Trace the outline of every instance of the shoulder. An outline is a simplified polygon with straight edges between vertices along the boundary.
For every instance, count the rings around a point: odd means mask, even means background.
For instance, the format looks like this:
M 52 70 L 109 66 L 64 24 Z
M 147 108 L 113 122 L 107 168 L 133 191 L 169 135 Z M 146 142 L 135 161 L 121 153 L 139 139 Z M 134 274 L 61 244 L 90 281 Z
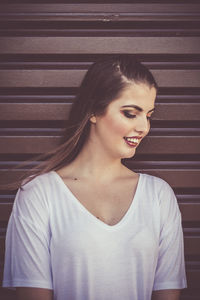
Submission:
M 44 174 L 36 176 L 35 178 L 31 179 L 32 178 L 27 178 L 17 192 L 15 199 L 14 206 L 14 210 L 23 208 L 32 209 L 41 208 L 45 208 L 45 209 L 49 206 L 49 202 L 51 198 L 52 191 L 53 185 L 53 176 L 52 172 L 49 172 Z
M 51 171 L 46 173 L 33 177 L 35 176 L 31 176 L 25 179 L 20 189 L 26 191 L 32 190 L 36 188 L 45 188 L 47 186 L 51 184 L 53 177 L 53 172 Z
M 42 197 L 43 196 L 44 197 L 48 195 L 49 196 L 51 195 L 53 190 L 55 191 L 57 187 L 56 180 L 55 172 L 54 171 L 50 171 L 50 172 L 45 173 L 37 176 L 32 178 L 30 177 L 25 180 L 20 188 L 18 192 L 19 193 L 22 195 L 29 195 L 33 196 L 33 195 Z
M 164 180 L 158 177 L 150 175 L 144 174 L 142 174 L 144 186 L 147 193 L 149 195 L 151 194 L 155 202 L 155 200 L 156 200 L 159 206 L 161 214 L 167 218 L 171 218 L 172 216 L 176 216 L 177 220 L 180 216 L 180 211 L 176 197 L 174 192 L 170 185 Z
M 169 184 L 169 183 L 164 180 L 164 179 L 154 176 L 146 174 L 142 174 L 142 179 L 143 189 L 145 190 L 146 194 L 151 195 L 158 201 L 160 205 L 169 205 L 169 206 L 178 204 L 177 203 L 177 200 L 174 192 L 172 188 Z
M 147 174 L 142 174 L 144 173 L 140 174 L 142 177 L 144 185 L 152 190 L 157 191 L 155 192 L 160 192 L 164 189 L 169 191 L 171 192 L 173 191 L 170 185 L 163 179 L 159 177 Z

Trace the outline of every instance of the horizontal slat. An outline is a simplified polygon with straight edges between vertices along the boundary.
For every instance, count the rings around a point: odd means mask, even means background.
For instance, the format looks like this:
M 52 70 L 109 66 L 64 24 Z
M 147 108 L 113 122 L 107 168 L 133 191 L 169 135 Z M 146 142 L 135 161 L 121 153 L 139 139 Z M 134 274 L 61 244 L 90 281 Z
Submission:
M 0 81 L 0 87 L 22 87 L 26 88 L 35 87 L 45 88 L 46 87 L 65 87 L 79 87 L 84 76 L 86 72 L 85 70 L 37 70 L 1 70 Z M 157 82 L 160 87 L 200 87 L 200 70 L 152 70 L 153 75 L 154 75 Z
M 12 208 L 13 205 L 10 203 L 1 203 L 0 206 L 0 222 L 4 222 L 7 221 L 10 215 Z
M 182 204 L 179 204 L 180 210 L 181 210 L 182 218 L 183 221 L 200 221 L 200 203 L 186 203 Z
M 144 173 L 145 173 L 162 178 L 168 182 L 173 188 L 200 188 L 200 169 L 179 169 L 181 170 L 173 169 L 143 169 L 141 170 L 137 170 L 137 172 Z M 21 170 L 16 170 L 11 172 L 10 170 L 2 170 L 4 169 L 0 170 L 0 181 L 1 183 L 12 182 L 19 179 L 22 175 L 24 175 L 25 171 Z
M 44 104 L 38 103 L 0 103 L 0 120 L 66 120 L 68 117 L 69 112 L 71 107 L 71 103 L 42 103 Z
M 185 254 L 188 255 L 199 255 L 200 253 L 200 237 L 186 237 L 184 238 L 184 242 Z
M 142 54 L 200 54 L 200 37 L 28 37 L 20 36 L 18 37 L 0 37 L 0 54 L 11 54 L 72 54 L 113 54 L 117 53 Z
M 42 88 L 47 87 L 53 88 L 51 87 L 79 87 L 83 77 L 87 71 L 84 70 L 1 70 L 0 79 L 0 87 L 28 87 L 26 88 L 34 87 L 38 87 Z
M 182 219 L 184 222 L 187 221 L 191 222 L 200 221 L 200 203 L 196 204 L 198 203 L 193 204 L 193 203 L 187 203 L 182 204 L 179 204 L 180 209 L 182 214 Z M 12 203 L 1 203 L 0 206 L 0 222 L 7 221 L 10 215 L 12 208 Z
M 26 13 L 23 14 L 9 13 L 0 14 L 1 20 L 12 21 L 69 21 L 73 22 L 78 21 L 93 21 L 108 22 L 133 21 L 154 21 L 152 22 L 160 21 L 164 22 L 165 21 L 174 21 L 178 22 L 182 21 L 199 21 L 200 12 L 178 13 L 178 12 L 173 14 L 163 12 L 159 13 L 144 13 L 140 12 L 136 13 L 132 12 L 133 13 L 125 13 L 127 12 L 117 13 L 108 12 L 100 13 L 96 12 L 92 13 L 84 13 L 86 14 L 78 13 L 71 13 L 67 12 L 59 13 L 52 14 L 52 13 Z
M 0 120 L 67 120 L 71 107 L 71 103 L 0 103 Z M 153 116 L 153 120 L 176 120 L 176 121 L 180 120 L 182 121 L 187 120 L 196 121 L 200 120 L 200 103 L 181 103 L 177 104 L 169 103 L 164 103 L 160 104 L 156 104 L 156 110 Z
M 31 137 L 25 136 L 27 137 L 0 137 L 0 146 L 1 144 L 0 151 L 2 153 L 33 153 L 37 154 L 51 150 L 56 146 L 57 146 L 60 141 L 60 137 Z
M 15 13 L 56 13 L 56 14 L 65 12 L 68 13 L 93 13 L 97 12 L 102 13 L 110 12 L 121 13 L 125 12 L 128 13 L 140 13 L 138 12 L 147 13 L 173 13 L 171 14 L 178 13 L 198 13 L 200 10 L 200 5 L 196 3 L 197 4 L 191 4 L 183 3 L 179 4 L 169 3 L 141 3 L 143 4 L 137 3 L 115 3 L 113 6 L 113 3 L 109 4 L 103 3 L 104 4 L 92 3 L 88 3 L 88 5 L 81 3 L 68 4 L 64 3 L 58 3 L 54 4 L 50 3 L 46 4 L 42 3 L 40 4 L 29 3 L 29 4 L 24 3 L 20 5 L 14 3 L 10 4 L 0 4 L 1 13 L 3 14 L 8 12 Z
M 47 29 L 48 23 L 43 22 L 43 26 L 38 29 L 36 24 L 28 23 L 26 28 L 19 22 L 14 27 L 8 22 L 4 23 L 4 28 L 0 27 L 0 36 L 41 36 L 52 36 L 72 36 L 80 37 L 78 36 L 86 37 L 90 37 L 94 36 L 101 37 L 120 37 L 124 36 L 135 37 L 141 36 L 142 37 L 156 37 L 160 36 L 167 37 L 176 37 L 174 36 L 184 37 L 188 36 L 189 37 L 199 36 L 200 32 L 200 28 L 193 26 L 193 28 L 189 28 L 181 29 L 176 26 L 168 28 L 166 23 L 161 23 L 163 28 L 155 29 L 155 22 L 152 26 L 146 23 L 146 27 L 142 26 L 139 22 L 134 29 L 132 23 L 129 28 L 125 28 L 123 23 L 118 23 L 118 25 L 110 23 L 111 29 L 105 29 L 105 22 L 103 23 L 98 22 L 98 28 L 93 29 L 92 25 L 88 29 L 88 22 L 84 23 L 82 28 L 76 29 L 77 22 L 69 25 L 76 27 L 74 28 L 66 29 L 66 25 L 62 23 L 60 25 L 61 28 L 57 29 L 51 27 Z M 125 26 L 128 27 L 128 24 Z
M 161 104 L 156 104 L 156 110 L 154 116 L 153 114 L 153 119 L 156 120 L 170 120 L 168 121 L 175 120 L 181 120 L 183 121 L 188 120 L 192 120 L 192 121 L 196 120 L 200 120 L 200 103 L 169 103 L 163 103 Z
M 175 154 L 173 153 L 182 154 L 199 154 L 200 148 L 200 137 L 186 136 L 188 137 L 172 136 L 169 137 L 165 136 L 166 137 L 158 136 L 150 136 L 152 137 L 147 137 L 142 141 L 141 145 L 138 149 L 138 153 L 148 154 L 152 153 L 157 154 Z
M 200 150 L 200 137 L 189 136 L 185 137 L 175 136 L 164 136 L 166 137 L 160 136 L 149 136 L 144 139 L 138 149 L 138 153 L 142 153 L 169 154 L 177 153 L 178 154 L 199 154 Z
M 1 19 L 12 20 L 49 20 L 82 21 L 86 20 L 91 21 L 95 20 L 107 22 L 108 21 L 155 21 L 159 20 L 162 21 L 191 21 L 198 20 L 199 12 L 199 4 L 193 4 L 190 5 L 186 4 L 179 5 L 175 4 L 163 4 L 157 3 L 147 4 L 149 3 L 141 4 L 137 3 L 129 4 L 90 4 L 86 5 L 79 3 L 81 4 L 41 4 L 41 8 L 36 4 L 31 4 L 27 5 L 25 4 L 18 6 L 13 4 L 11 5 L 1 5 L 0 8 L 1 13 L 0 15 Z
M 200 270 L 190 270 L 186 272 L 187 276 L 187 279 L 188 287 L 195 288 L 199 288 L 199 282 L 200 274 Z
M 199 154 L 200 150 L 200 137 L 190 136 L 185 137 L 175 136 L 149 136 L 144 139 L 138 149 L 137 153 L 148 154 Z M 15 136 L 2 136 L 0 139 L 0 153 L 35 153 L 35 154 L 49 151 L 56 147 L 60 141 L 60 136 Z

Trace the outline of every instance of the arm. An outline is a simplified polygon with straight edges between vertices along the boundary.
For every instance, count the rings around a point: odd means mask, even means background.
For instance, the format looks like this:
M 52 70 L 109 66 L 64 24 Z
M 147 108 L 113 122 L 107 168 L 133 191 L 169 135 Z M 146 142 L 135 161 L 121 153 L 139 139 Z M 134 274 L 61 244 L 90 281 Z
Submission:
M 177 201 L 173 191 L 168 184 L 164 184 L 161 190 L 159 195 L 160 217 L 160 233 L 159 240 L 158 257 L 156 270 L 155 274 L 154 281 L 153 291 L 155 291 L 155 298 L 152 299 L 179 299 L 179 289 L 182 289 L 186 287 L 186 282 L 185 267 L 184 258 L 183 235 L 181 219 L 181 216 Z
M 19 287 L 20 288 L 16 288 L 17 299 L 20 300 L 28 300 L 26 299 L 33 300 L 53 300 L 53 291 L 48 289 L 39 288 Z
M 171 289 L 167 290 L 159 290 L 153 291 L 151 300 L 179 300 L 180 298 L 180 290 L 174 289 Z
M 46 198 L 37 186 L 30 186 L 31 182 L 28 187 L 25 187 L 17 193 L 11 216 L 9 222 L 6 237 L 6 249 L 3 286 L 8 287 L 25 287 L 29 288 L 34 287 L 48 289 L 53 289 L 52 275 L 51 270 L 50 247 L 50 236 L 49 211 L 46 202 Z M 29 297 L 24 297 L 21 299 L 29 299 Z M 37 298 L 38 300 L 43 298 Z

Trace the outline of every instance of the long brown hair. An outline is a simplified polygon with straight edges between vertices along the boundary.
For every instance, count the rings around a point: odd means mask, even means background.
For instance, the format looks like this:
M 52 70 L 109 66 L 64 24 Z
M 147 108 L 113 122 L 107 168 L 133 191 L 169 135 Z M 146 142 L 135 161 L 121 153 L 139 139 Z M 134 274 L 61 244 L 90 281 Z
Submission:
M 7 189 L 15 189 L 21 186 L 24 179 L 26 178 L 25 182 L 32 180 L 36 176 L 53 170 L 57 170 L 73 161 L 77 157 L 88 138 L 90 131 L 90 119 L 92 115 L 99 115 L 104 113 L 110 102 L 117 98 L 122 91 L 131 83 L 144 83 L 151 87 L 158 88 L 155 79 L 149 70 L 142 64 L 138 61 L 134 55 L 122 55 L 114 56 L 99 60 L 91 65 L 84 78 L 79 89 L 79 92 L 72 107 L 66 129 L 65 130 L 61 144 L 53 150 L 37 157 L 36 160 L 43 160 L 43 161 L 23 175 L 19 180 L 11 184 L 7 185 Z

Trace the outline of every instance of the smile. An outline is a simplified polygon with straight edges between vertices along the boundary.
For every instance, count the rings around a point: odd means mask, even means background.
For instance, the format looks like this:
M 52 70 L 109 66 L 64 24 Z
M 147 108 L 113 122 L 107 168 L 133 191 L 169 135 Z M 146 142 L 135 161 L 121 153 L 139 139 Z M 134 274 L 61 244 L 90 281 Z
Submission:
M 132 147 L 136 147 L 139 143 L 139 140 L 143 137 L 124 137 L 124 139 L 128 145 Z

